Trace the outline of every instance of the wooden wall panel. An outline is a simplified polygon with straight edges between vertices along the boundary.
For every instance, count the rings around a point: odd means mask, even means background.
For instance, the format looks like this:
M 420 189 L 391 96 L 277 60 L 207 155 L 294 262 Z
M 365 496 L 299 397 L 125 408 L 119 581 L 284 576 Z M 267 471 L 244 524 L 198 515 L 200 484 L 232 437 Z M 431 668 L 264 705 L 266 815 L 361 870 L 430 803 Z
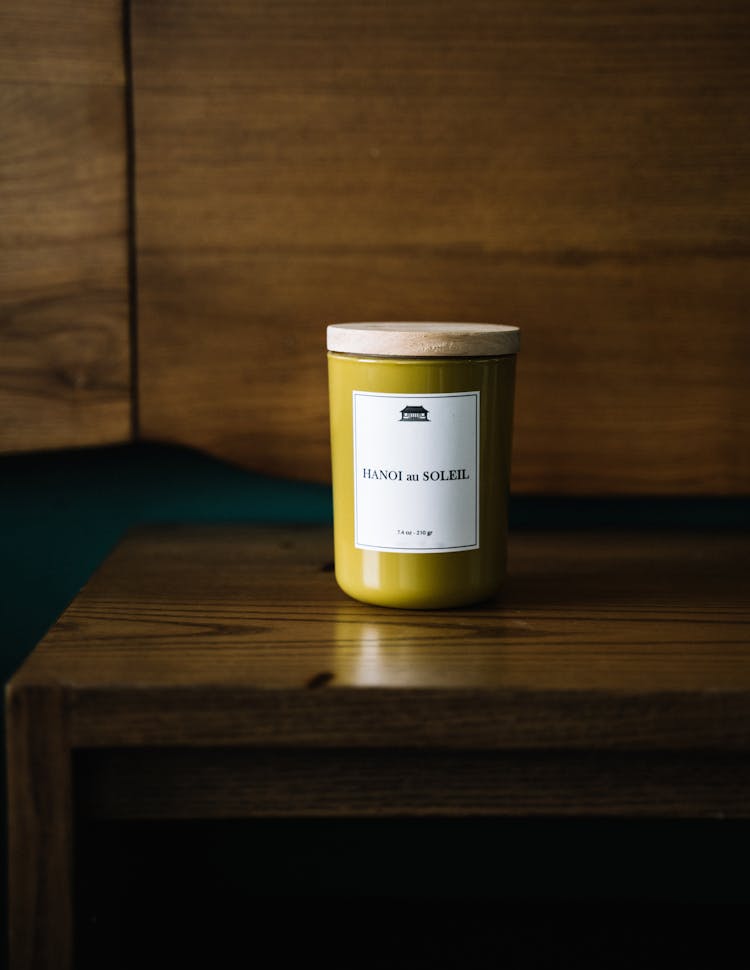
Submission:
M 0 452 L 121 442 L 131 437 L 131 416 L 125 82 L 121 4 L 113 0 L 30 0 L 13 0 L 0 10 L 0 367 Z
M 133 0 L 133 37 L 139 276 L 139 391 L 142 434 L 183 443 L 270 472 L 315 479 L 328 476 L 324 323 L 360 319 L 471 319 L 518 323 L 523 330 L 518 387 L 514 487 L 528 493 L 741 493 L 750 491 L 750 351 L 746 315 L 750 214 L 750 61 L 747 57 L 750 13 L 743 3 L 674 0 L 560 4 L 547 0 L 420 0 L 222 1 Z

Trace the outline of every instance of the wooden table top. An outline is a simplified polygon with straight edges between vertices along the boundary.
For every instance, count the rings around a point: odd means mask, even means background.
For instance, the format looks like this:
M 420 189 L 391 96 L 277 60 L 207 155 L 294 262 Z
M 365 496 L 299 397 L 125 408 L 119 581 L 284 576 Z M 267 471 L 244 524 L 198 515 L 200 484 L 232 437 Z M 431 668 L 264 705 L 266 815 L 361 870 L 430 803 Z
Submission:
M 488 605 L 441 612 L 386 610 L 354 602 L 338 590 L 333 576 L 330 529 L 318 527 L 206 526 L 152 528 L 131 534 L 90 581 L 13 679 L 9 693 L 38 686 L 60 688 L 69 711 L 73 744 L 81 747 L 250 745 L 387 746 L 498 749 L 665 749 L 750 748 L 750 535 L 696 533 L 522 533 L 511 537 L 510 577 L 502 594 Z

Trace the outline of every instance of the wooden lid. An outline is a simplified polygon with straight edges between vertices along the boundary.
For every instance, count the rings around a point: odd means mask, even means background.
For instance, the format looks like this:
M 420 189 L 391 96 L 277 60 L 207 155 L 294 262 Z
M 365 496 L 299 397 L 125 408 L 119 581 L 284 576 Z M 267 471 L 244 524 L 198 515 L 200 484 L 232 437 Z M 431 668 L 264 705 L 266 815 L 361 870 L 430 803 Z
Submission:
M 416 357 L 449 356 L 453 357 L 498 356 L 516 354 L 519 350 L 520 332 L 518 327 L 505 325 L 482 323 L 424 322 L 373 322 L 336 324 L 327 326 L 327 349 L 334 352 L 393 357 Z

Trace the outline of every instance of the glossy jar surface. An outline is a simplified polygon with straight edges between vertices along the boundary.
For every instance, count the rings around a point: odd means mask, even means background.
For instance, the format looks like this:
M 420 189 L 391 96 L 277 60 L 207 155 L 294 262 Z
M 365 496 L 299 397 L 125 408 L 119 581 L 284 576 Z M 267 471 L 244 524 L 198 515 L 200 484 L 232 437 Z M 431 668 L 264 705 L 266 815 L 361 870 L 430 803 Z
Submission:
M 395 608 L 433 609 L 459 606 L 490 598 L 500 588 L 504 578 L 516 355 L 470 357 L 379 357 L 328 351 L 336 581 L 345 593 L 364 602 Z M 393 395 L 393 423 L 385 434 L 414 434 L 415 443 L 421 429 L 415 425 L 430 421 L 429 410 L 438 415 L 455 397 L 464 408 L 475 408 L 477 422 L 468 429 L 476 456 L 462 463 L 466 468 L 433 468 L 417 457 L 409 468 L 365 467 L 357 459 L 355 428 L 357 401 L 386 401 Z M 467 515 L 474 518 L 475 534 L 467 541 L 472 546 L 458 551 L 430 548 L 390 551 L 363 547 L 359 539 L 364 523 L 361 503 L 357 506 L 357 490 L 382 488 L 384 510 L 389 489 L 417 501 L 432 501 L 431 496 L 457 496 L 446 500 L 441 515 L 462 514 L 458 506 L 467 502 L 472 506 Z M 367 515 L 376 519 L 382 514 L 371 498 L 367 507 Z M 412 537 L 410 529 L 392 529 L 388 524 L 388 533 L 407 531 L 410 537 L 403 541 L 423 541 Z M 415 427 L 406 433 L 401 424 L 406 416 Z M 439 421 L 430 427 L 430 434 L 439 435 Z

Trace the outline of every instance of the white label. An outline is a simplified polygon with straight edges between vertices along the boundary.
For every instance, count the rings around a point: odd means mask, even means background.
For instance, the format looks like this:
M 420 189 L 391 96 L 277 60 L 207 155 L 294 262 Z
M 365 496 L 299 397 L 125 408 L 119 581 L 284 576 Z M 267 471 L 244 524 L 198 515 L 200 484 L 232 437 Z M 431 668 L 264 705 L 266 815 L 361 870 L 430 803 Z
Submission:
M 353 391 L 355 544 L 357 548 L 381 551 L 435 553 L 475 549 L 479 547 L 479 440 L 480 392 L 415 395 L 382 394 Z

